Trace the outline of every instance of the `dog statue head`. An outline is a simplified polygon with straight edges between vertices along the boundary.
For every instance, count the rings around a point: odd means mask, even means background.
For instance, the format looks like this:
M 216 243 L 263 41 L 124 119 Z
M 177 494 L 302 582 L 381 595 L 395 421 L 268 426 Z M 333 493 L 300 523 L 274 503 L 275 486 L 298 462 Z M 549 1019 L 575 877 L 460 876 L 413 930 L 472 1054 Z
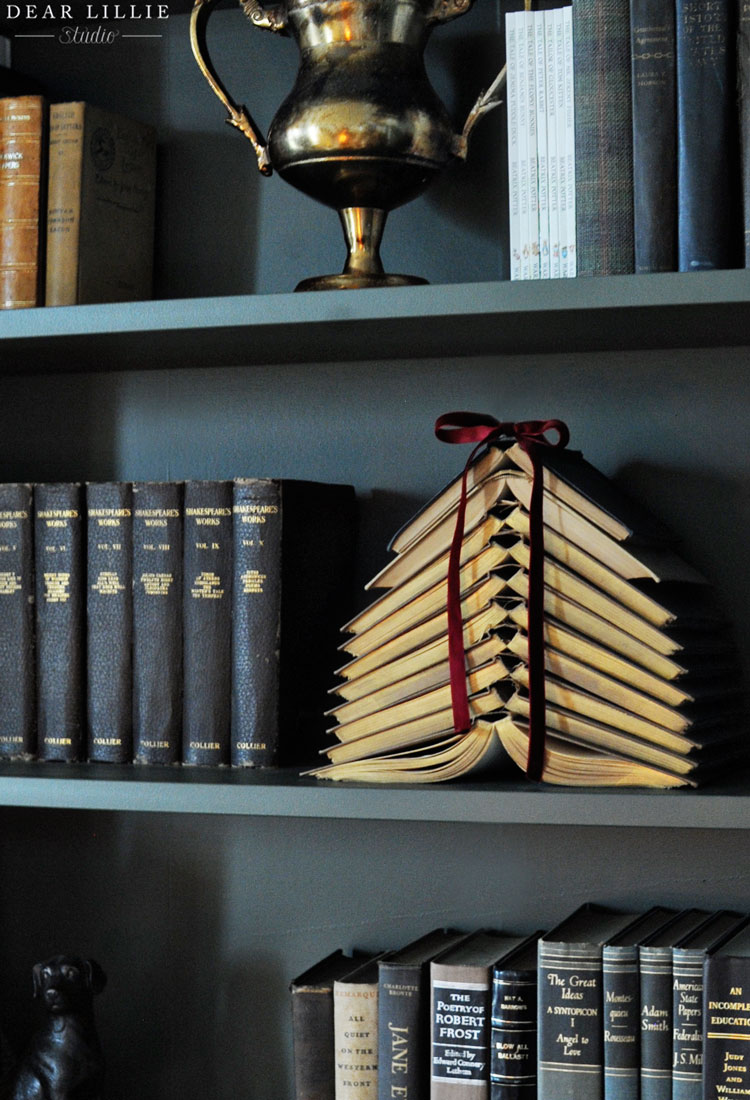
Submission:
M 101 992 L 106 984 L 106 974 L 95 960 L 69 955 L 58 955 L 34 965 L 32 973 L 34 997 L 41 999 L 47 1011 L 55 1015 L 60 1015 L 90 1009 L 93 996 Z

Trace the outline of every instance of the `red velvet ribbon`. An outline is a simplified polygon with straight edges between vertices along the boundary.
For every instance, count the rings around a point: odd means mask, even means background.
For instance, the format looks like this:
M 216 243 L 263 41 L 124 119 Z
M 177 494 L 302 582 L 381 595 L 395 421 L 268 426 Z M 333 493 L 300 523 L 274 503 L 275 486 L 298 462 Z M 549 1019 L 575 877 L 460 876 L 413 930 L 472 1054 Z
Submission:
M 455 412 L 441 415 L 435 423 L 435 433 L 439 440 L 450 443 L 475 443 L 465 465 L 449 559 L 447 601 L 450 679 L 454 728 L 457 733 L 465 732 L 471 725 L 466 676 L 460 584 L 460 558 L 465 522 L 468 472 L 477 453 L 484 446 L 502 439 L 515 439 L 530 459 L 533 473 L 529 513 L 530 524 L 527 616 L 529 699 L 529 740 L 526 775 L 533 780 L 540 780 L 543 771 L 546 720 L 544 633 L 544 575 L 543 466 L 539 453 L 541 447 L 566 447 L 569 440 L 569 431 L 564 422 L 555 419 L 519 422 L 500 422 L 491 416 L 466 412 Z M 557 432 L 557 442 L 550 442 L 545 436 L 550 432 Z

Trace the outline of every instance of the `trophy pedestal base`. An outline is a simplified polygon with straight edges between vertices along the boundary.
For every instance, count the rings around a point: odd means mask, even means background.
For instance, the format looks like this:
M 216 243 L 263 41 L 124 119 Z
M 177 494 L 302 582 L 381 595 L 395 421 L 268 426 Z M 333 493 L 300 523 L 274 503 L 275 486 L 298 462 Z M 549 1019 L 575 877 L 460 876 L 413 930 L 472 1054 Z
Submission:
M 378 274 L 343 273 L 308 278 L 302 281 L 295 287 L 295 291 L 356 289 L 374 287 L 392 287 L 412 285 L 426 285 L 429 280 L 416 276 L 383 273 Z

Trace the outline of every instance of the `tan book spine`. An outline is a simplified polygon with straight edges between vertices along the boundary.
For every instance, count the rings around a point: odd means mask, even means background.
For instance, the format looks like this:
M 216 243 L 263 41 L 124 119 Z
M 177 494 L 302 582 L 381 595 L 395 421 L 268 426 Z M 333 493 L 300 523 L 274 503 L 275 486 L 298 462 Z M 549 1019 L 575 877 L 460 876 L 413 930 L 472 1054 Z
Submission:
M 0 99 L 0 308 L 7 309 L 35 307 L 41 303 L 40 271 L 42 242 L 40 231 L 40 213 L 44 208 L 41 200 L 45 181 L 47 105 L 43 97 L 35 95 Z
M 82 164 L 84 141 L 85 104 L 80 102 L 53 104 L 50 109 L 49 163 L 47 210 L 47 244 L 45 302 L 48 306 L 71 305 L 78 302 L 78 268 L 81 209 Z
M 372 980 L 358 982 L 334 981 L 334 995 L 335 1100 L 377 1100 L 378 1092 L 378 978 L 376 969 Z

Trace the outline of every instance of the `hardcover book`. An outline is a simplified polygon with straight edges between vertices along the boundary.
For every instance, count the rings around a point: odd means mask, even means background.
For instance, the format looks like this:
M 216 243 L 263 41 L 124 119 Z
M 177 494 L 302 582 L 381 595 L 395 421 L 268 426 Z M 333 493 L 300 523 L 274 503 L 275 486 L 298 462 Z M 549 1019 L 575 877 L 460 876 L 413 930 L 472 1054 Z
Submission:
M 152 295 L 156 165 L 156 134 L 152 127 L 85 102 L 62 102 L 50 106 L 49 157 L 49 181 L 46 212 L 47 254 L 45 304 L 56 305 L 142 300 Z
M 538 965 L 538 942 L 539 932 L 493 967 L 492 993 L 490 1059 L 490 1100 L 537 1100 L 537 1029 Z
M 335 1068 L 335 1100 L 378 1100 L 378 955 L 370 958 L 350 973 L 334 980 L 334 1046 Z
M 722 1097 L 747 1097 L 750 1093 L 750 1045 L 750 1019 L 748 990 L 750 990 L 750 926 L 746 920 L 730 937 L 708 950 L 704 965 L 704 1002 L 705 1006 L 702 1093 L 704 1100 L 718 1100 Z
M 31 484 L 0 484 L 0 549 L 2 564 L 0 575 L 0 697 L 4 701 L 0 712 L 0 757 L 22 757 L 32 755 L 36 746 L 34 618 L 33 503 Z
M 144 764 L 173 764 L 180 760 L 182 717 L 182 628 L 183 486 L 174 482 L 134 482 L 133 487 L 133 717 L 134 761 Z
M 43 483 L 34 486 L 35 597 L 37 652 L 37 755 L 42 760 L 79 761 L 85 753 L 84 654 L 85 610 L 84 603 L 85 552 L 83 515 L 84 505 L 82 486 L 77 483 Z
M 46 201 L 48 105 L 44 95 L 31 95 L 0 98 L 0 309 L 26 308 L 41 305 L 44 299 L 44 259 L 46 238 L 42 228 Z
M 87 530 L 86 624 L 87 679 L 86 683 L 88 758 L 96 761 L 131 762 L 133 754 L 132 721 L 132 625 L 133 603 L 132 580 L 132 488 L 128 482 L 90 483 L 85 486 Z

